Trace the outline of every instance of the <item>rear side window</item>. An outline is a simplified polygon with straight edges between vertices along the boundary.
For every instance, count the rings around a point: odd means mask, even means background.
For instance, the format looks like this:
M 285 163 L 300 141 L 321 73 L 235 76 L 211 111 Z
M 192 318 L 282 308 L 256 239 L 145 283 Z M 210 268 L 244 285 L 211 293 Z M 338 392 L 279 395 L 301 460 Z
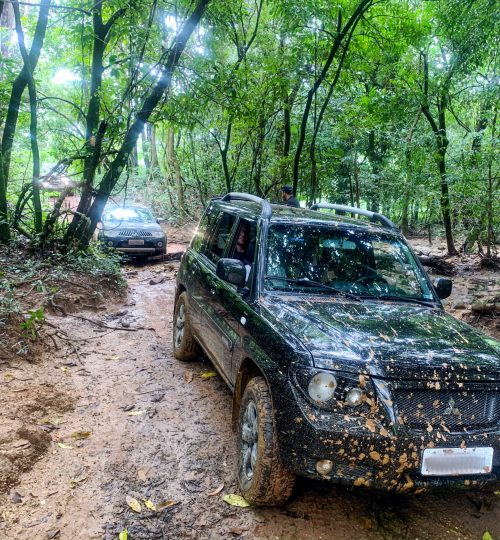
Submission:
M 211 238 L 205 252 L 206 256 L 215 263 L 222 257 L 230 239 L 233 226 L 236 220 L 236 216 L 222 212 L 219 221 L 217 229 L 215 233 Z

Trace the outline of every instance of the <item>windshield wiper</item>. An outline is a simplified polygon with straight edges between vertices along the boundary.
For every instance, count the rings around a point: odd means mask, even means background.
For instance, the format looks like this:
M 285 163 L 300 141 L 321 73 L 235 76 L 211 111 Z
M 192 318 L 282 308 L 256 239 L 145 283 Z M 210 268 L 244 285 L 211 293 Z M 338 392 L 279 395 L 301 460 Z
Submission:
M 433 300 L 415 299 L 417 298 L 399 296 L 395 295 L 376 295 L 372 296 L 364 295 L 362 298 L 378 300 L 386 300 L 391 301 L 404 302 L 416 304 L 428 307 L 435 307 L 435 303 Z
M 264 279 L 275 279 L 284 281 L 288 283 L 317 287 L 322 289 L 331 291 L 336 293 L 347 298 L 360 302 L 362 300 L 357 296 L 347 292 L 313 280 L 309 280 L 308 278 L 289 278 L 281 276 L 267 275 Z

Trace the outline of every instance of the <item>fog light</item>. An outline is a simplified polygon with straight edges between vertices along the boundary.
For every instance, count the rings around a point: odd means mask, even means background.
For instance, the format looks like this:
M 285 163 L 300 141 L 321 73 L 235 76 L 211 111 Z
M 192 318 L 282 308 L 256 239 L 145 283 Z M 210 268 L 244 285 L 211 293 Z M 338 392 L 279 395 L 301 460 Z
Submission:
M 163 242 L 157 242 L 157 247 L 162 247 L 163 246 Z
M 320 460 L 316 462 L 316 469 L 319 474 L 323 476 L 329 475 L 332 471 L 333 467 L 333 462 L 329 460 Z
M 309 382 L 308 389 L 309 396 L 315 401 L 321 403 L 328 401 L 333 397 L 335 390 L 337 386 L 337 382 L 333 374 L 325 372 L 319 372 L 314 375 Z
M 348 406 L 352 407 L 356 407 L 360 405 L 363 401 L 364 393 L 364 391 L 358 388 L 353 388 L 348 391 L 346 395 L 345 400 Z

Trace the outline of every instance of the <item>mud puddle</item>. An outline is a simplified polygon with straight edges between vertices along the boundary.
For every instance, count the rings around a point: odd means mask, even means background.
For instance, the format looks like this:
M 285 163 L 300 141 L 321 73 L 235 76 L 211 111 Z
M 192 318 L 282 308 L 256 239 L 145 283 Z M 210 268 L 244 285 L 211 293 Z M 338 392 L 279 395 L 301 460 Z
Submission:
M 401 496 L 299 480 L 290 503 L 282 509 L 235 508 L 222 501 L 223 494 L 238 493 L 235 471 L 235 437 L 230 428 L 231 395 L 220 377 L 202 377 L 214 369 L 207 360 L 182 365 L 173 358 L 171 339 L 176 262 L 167 262 L 127 267 L 130 290 L 126 303 L 110 306 L 104 314 L 85 314 L 100 323 L 101 327 L 83 320 L 57 318 L 57 322 L 73 337 L 78 356 L 51 358 L 52 373 L 45 373 L 40 365 L 30 381 L 17 384 L 45 386 L 44 380 L 59 381 L 54 387 L 66 400 L 57 410 L 48 407 L 45 414 L 53 426 L 47 452 L 36 457 L 33 467 L 7 495 L 0 497 L 0 539 L 116 539 L 126 528 L 129 540 L 184 539 L 216 539 L 225 538 L 305 540 L 328 539 L 480 539 L 487 530 L 495 540 L 500 538 L 500 497 L 486 494 L 455 492 Z M 140 514 L 129 508 L 133 498 L 140 504 Z M 151 502 L 158 510 L 148 510 L 145 501 Z M 31 419 L 34 427 L 44 419 L 37 417 Z

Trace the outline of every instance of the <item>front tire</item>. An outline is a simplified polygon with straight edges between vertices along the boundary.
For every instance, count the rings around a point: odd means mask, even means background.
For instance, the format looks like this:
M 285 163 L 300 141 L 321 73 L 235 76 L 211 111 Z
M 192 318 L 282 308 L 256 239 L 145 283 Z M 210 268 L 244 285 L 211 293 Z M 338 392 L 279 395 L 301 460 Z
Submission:
M 187 293 L 183 292 L 177 300 L 174 312 L 173 325 L 173 345 L 174 355 L 177 360 L 184 361 L 189 361 L 195 359 L 199 354 L 199 346 L 193 336 L 188 312 Z
M 245 499 L 252 505 L 263 506 L 281 505 L 287 502 L 291 494 L 295 480 L 295 475 L 283 467 L 279 459 L 277 440 L 274 424 L 272 401 L 266 381 L 262 376 L 251 379 L 245 389 L 240 406 L 238 433 L 238 474 L 241 491 Z

